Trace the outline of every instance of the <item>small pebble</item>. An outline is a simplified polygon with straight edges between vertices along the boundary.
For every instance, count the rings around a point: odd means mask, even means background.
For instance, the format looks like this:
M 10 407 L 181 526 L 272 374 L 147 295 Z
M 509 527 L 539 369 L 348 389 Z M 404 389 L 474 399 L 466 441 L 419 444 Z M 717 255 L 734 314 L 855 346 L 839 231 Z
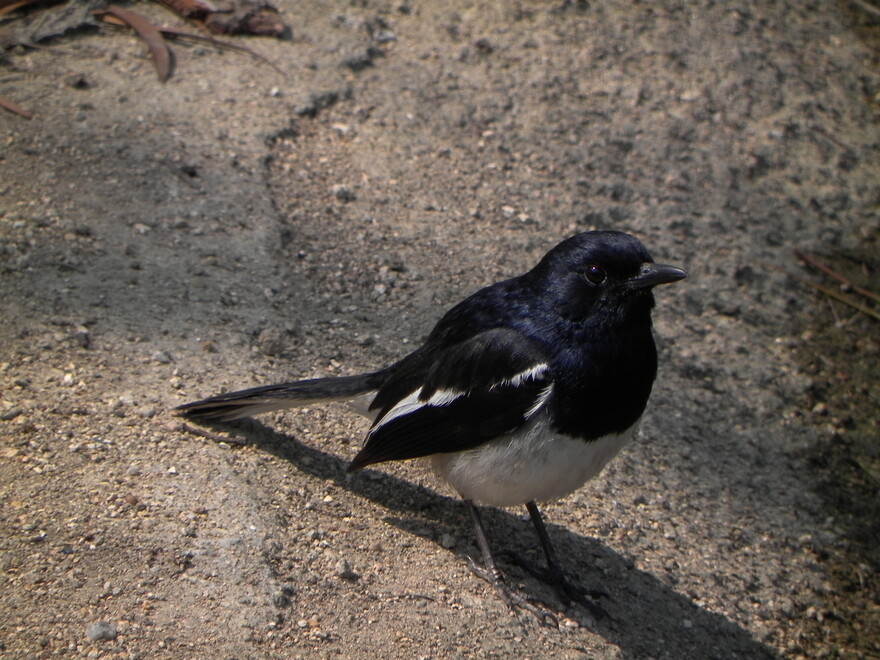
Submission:
M 337 562 L 335 572 L 337 577 L 350 581 L 358 580 L 359 575 L 353 571 L 347 560 L 342 559 Z
M 0 416 L 0 420 L 5 421 L 11 421 L 23 413 L 22 409 L 13 407 L 3 412 Z
M 256 345 L 258 349 L 263 355 L 272 356 L 279 356 L 284 352 L 286 345 L 286 339 L 284 329 L 277 327 L 270 327 L 262 330 L 259 335 L 256 341 Z
M 136 413 L 145 418 L 151 418 L 155 417 L 157 413 L 157 410 L 154 406 L 148 405 L 136 407 Z
M 151 354 L 151 360 L 158 363 L 163 364 L 169 364 L 172 360 L 171 356 L 166 352 L 162 351 L 156 351 Z
M 89 625 L 87 628 L 86 633 L 87 638 L 91 641 L 114 640 L 117 635 L 117 629 L 113 624 L 103 621 L 99 621 Z
M 332 186 L 332 194 L 339 200 L 345 202 L 350 202 L 356 200 L 356 195 L 348 186 L 340 184 Z

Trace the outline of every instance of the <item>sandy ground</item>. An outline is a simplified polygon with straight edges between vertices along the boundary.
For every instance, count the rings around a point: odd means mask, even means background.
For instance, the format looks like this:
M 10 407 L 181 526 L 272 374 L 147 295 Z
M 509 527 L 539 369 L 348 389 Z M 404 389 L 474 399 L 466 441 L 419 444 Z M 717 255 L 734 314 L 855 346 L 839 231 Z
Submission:
M 804 408 L 817 375 L 804 373 L 797 356 L 815 300 L 774 266 L 796 270 L 791 248 L 847 249 L 878 229 L 877 125 L 880 84 L 876 54 L 861 40 L 842 4 L 781 1 L 607 3 L 593 2 L 282 2 L 277 4 L 292 29 L 292 40 L 247 39 L 286 73 L 244 56 L 201 45 L 175 45 L 176 74 L 160 85 L 142 44 L 121 31 L 65 37 L 46 50 L 12 52 L 0 72 L 0 94 L 37 113 L 32 122 L 5 113 L 0 120 L 0 606 L 0 654 L 12 658 L 542 657 L 653 658 L 876 657 L 877 600 L 875 566 L 853 566 L 861 577 L 842 599 L 826 562 L 848 558 L 847 531 L 817 492 L 804 454 L 826 438 Z M 221 391 L 296 377 L 353 373 L 385 364 L 414 348 L 446 307 L 486 283 L 522 272 L 561 238 L 589 228 L 617 228 L 638 234 L 658 259 L 689 270 L 689 281 L 659 291 L 655 321 L 662 366 L 640 437 L 593 484 L 544 510 L 564 564 L 587 586 L 604 588 L 609 619 L 597 620 L 506 563 L 512 579 L 560 615 L 559 631 L 507 612 L 490 587 L 468 571 L 464 555 L 478 556 L 462 505 L 417 464 L 385 465 L 351 476 L 343 472 L 365 433 L 365 422 L 340 406 L 270 415 L 206 437 L 187 431 L 169 411 L 175 405 Z M 537 558 L 538 549 L 522 510 L 489 510 L 484 516 L 494 543 Z M 137 5 L 160 22 L 176 21 L 158 7 Z

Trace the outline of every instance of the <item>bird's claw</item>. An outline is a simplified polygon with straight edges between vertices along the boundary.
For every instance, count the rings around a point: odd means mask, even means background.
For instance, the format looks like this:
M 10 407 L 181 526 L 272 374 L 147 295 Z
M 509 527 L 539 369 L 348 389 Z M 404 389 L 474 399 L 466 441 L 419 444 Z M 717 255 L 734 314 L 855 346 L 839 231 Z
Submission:
M 597 603 L 595 599 L 608 597 L 608 593 L 601 589 L 589 590 L 570 580 L 560 566 L 552 565 L 546 568 L 537 566 L 511 550 L 505 550 L 499 553 L 508 557 L 521 568 L 534 577 L 555 588 L 566 606 L 573 602 L 578 604 L 587 609 L 596 619 L 606 619 L 611 617 L 603 606 Z
M 468 568 L 476 575 L 493 586 L 501 599 L 512 613 L 519 609 L 529 612 L 538 619 L 540 625 L 559 629 L 558 618 L 552 613 L 538 606 L 528 597 L 509 585 L 500 571 L 491 571 L 476 563 L 471 557 L 467 557 Z

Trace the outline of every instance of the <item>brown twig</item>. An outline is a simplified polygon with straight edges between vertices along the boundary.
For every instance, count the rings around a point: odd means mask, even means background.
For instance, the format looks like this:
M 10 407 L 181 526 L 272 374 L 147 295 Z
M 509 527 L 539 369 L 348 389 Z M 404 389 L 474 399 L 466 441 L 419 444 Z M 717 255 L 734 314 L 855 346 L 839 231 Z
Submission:
M 125 22 L 146 42 L 150 50 L 160 81 L 165 82 L 170 77 L 171 69 L 171 53 L 159 30 L 145 18 L 138 14 L 114 5 L 109 5 L 103 10 L 97 10 L 92 13 L 100 17 L 107 15 L 113 16 Z
M 774 264 L 767 264 L 771 267 L 824 294 L 829 297 L 849 306 L 879 321 L 880 321 L 880 312 L 861 304 L 860 302 L 836 290 L 814 282 L 808 279 L 792 273 L 781 267 Z
M 210 36 L 189 33 L 172 27 L 160 27 L 159 30 L 164 36 L 174 38 L 188 39 L 205 43 L 224 49 L 242 53 L 249 55 L 271 67 L 282 76 L 286 76 L 285 72 L 273 62 L 259 53 L 247 47 L 220 40 Z
M 273 62 L 264 56 L 250 48 L 218 39 L 208 35 L 203 35 L 186 32 L 180 29 L 172 27 L 157 26 L 157 28 L 162 35 L 167 38 L 189 40 L 197 42 L 204 43 L 223 49 L 242 53 L 250 56 L 266 64 L 272 68 L 283 77 L 286 77 L 285 72 Z M 125 22 L 110 16 L 104 18 L 107 25 L 120 28 L 128 27 Z
M 854 291 L 871 300 L 880 303 L 880 296 L 874 292 L 854 284 L 847 278 L 816 259 L 811 255 L 798 250 L 794 250 L 794 256 L 811 266 L 821 271 L 850 288 Z
M 19 115 L 27 119 L 32 119 L 34 115 L 20 106 L 11 101 L 0 96 L 0 107 Z
M 869 14 L 875 17 L 880 17 L 880 8 L 877 7 L 862 0 L 850 0 L 850 2 L 864 11 Z
M 857 310 L 879 321 L 880 321 L 880 313 L 873 309 L 863 305 L 856 300 L 834 289 L 816 283 L 806 279 L 794 276 L 805 284 L 824 294 Z

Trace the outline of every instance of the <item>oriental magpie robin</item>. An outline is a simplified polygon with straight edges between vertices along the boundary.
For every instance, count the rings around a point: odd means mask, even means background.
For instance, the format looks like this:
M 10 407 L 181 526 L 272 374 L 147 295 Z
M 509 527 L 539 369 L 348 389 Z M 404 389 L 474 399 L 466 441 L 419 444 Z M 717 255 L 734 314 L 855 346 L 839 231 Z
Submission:
M 653 287 L 688 277 L 682 269 L 655 263 L 646 248 L 633 236 L 617 231 L 591 231 L 571 237 L 550 250 L 529 273 L 481 289 L 452 308 L 439 321 L 420 348 L 388 367 L 362 375 L 304 380 L 223 394 L 179 406 L 181 413 L 192 419 L 226 421 L 269 411 L 315 403 L 367 396 L 373 421 L 362 448 L 349 465 L 349 471 L 385 461 L 427 457 L 435 471 L 461 495 L 467 506 L 484 560 L 484 568 L 471 567 L 494 585 L 507 606 L 526 609 L 542 619 L 556 620 L 506 584 L 492 556 L 475 503 L 496 506 L 526 505 L 548 562 L 548 569 L 528 568 L 595 612 L 603 611 L 564 576 L 535 503 L 564 497 L 595 476 L 635 433 L 651 392 L 657 369 L 657 355 L 652 330 Z

